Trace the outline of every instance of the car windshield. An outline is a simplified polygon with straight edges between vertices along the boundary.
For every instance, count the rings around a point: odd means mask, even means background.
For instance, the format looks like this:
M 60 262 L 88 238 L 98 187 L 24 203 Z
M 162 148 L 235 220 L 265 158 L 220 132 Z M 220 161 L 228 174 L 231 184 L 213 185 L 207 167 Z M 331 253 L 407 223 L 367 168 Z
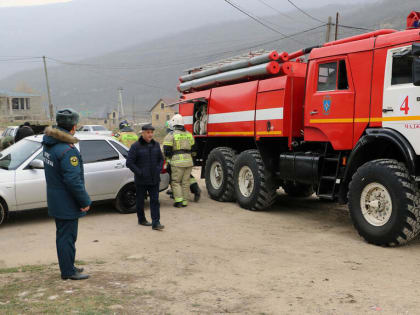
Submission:
M 105 127 L 101 126 L 94 126 L 92 127 L 93 131 L 106 131 L 107 129 Z
M 25 139 L 24 139 L 15 144 L 0 152 L 0 168 L 8 170 L 15 170 L 33 154 L 40 149 L 42 143 Z

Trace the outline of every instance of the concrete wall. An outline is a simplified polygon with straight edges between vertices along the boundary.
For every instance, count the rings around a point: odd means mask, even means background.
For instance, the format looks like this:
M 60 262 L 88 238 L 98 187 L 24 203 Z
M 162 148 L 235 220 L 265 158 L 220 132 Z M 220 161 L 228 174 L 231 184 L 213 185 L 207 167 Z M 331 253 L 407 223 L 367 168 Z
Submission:
M 16 120 L 20 120 L 25 121 L 25 120 L 32 121 L 38 121 L 47 119 L 46 114 L 42 106 L 41 96 L 19 97 L 0 96 L 0 108 L 1 120 L 11 122 Z M 18 109 L 13 109 L 13 99 L 18 99 Z M 22 98 L 24 101 L 23 106 L 24 108 L 22 110 L 21 101 Z

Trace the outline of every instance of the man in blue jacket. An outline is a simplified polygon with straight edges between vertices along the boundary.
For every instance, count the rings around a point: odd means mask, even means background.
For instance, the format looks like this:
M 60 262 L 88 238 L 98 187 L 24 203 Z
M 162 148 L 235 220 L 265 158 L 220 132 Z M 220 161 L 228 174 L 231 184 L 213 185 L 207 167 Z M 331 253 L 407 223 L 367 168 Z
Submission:
M 129 169 L 134 173 L 135 177 L 137 204 L 136 203 L 138 222 L 141 225 L 148 226 L 152 225 L 153 230 L 161 230 L 165 228 L 160 223 L 159 185 L 160 181 L 160 173 L 162 169 L 164 160 L 159 143 L 153 139 L 154 127 L 149 124 L 142 127 L 142 134 L 138 141 L 131 146 L 129 151 L 126 164 Z M 150 208 L 152 221 L 151 225 L 146 219 L 144 209 L 144 201 L 147 191 L 150 198 Z
M 91 202 L 85 188 L 83 162 L 78 149 L 73 145 L 79 141 L 74 136 L 79 117 L 78 113 L 71 109 L 65 109 L 57 112 L 56 117 L 57 127 L 53 128 L 49 127 L 45 130 L 45 134 L 43 140 L 43 150 L 45 174 L 47 187 L 47 194 L 48 212 L 51 217 L 55 218 L 56 228 L 56 242 L 59 265 L 62 279 L 83 280 L 89 278 L 87 274 L 82 274 L 83 269 L 74 267 L 76 250 L 75 243 L 77 239 L 78 229 L 78 219 L 86 214 L 90 208 Z

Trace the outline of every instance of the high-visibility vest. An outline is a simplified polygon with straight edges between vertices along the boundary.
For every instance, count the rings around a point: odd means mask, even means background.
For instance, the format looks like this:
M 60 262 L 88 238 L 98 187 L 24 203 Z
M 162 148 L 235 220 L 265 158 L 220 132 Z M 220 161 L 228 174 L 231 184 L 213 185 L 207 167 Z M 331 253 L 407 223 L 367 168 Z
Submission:
M 127 147 L 130 148 L 132 144 L 136 142 L 139 138 L 137 134 L 134 132 L 122 132 L 115 138 L 122 143 Z
M 188 131 L 176 130 L 167 135 L 164 140 L 163 145 L 166 146 L 171 146 L 173 154 L 171 158 L 170 157 L 170 162 L 171 166 L 178 167 L 193 167 L 193 162 L 191 149 L 194 144 L 194 137 Z

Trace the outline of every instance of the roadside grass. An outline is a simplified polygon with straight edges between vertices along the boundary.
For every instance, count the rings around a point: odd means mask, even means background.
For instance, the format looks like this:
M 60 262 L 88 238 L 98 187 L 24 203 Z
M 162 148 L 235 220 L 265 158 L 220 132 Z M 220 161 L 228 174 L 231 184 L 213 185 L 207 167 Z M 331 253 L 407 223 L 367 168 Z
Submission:
M 49 265 L 35 265 L 0 269 L 0 314 L 82 314 L 113 314 L 130 313 L 133 308 L 132 302 L 136 299 L 150 294 L 146 290 L 129 287 L 134 276 L 123 274 L 96 271 L 94 277 L 85 281 L 64 281 L 60 279 L 57 263 Z M 91 263 L 78 261 L 78 265 L 88 265 L 90 270 L 96 266 L 107 263 L 99 260 Z

